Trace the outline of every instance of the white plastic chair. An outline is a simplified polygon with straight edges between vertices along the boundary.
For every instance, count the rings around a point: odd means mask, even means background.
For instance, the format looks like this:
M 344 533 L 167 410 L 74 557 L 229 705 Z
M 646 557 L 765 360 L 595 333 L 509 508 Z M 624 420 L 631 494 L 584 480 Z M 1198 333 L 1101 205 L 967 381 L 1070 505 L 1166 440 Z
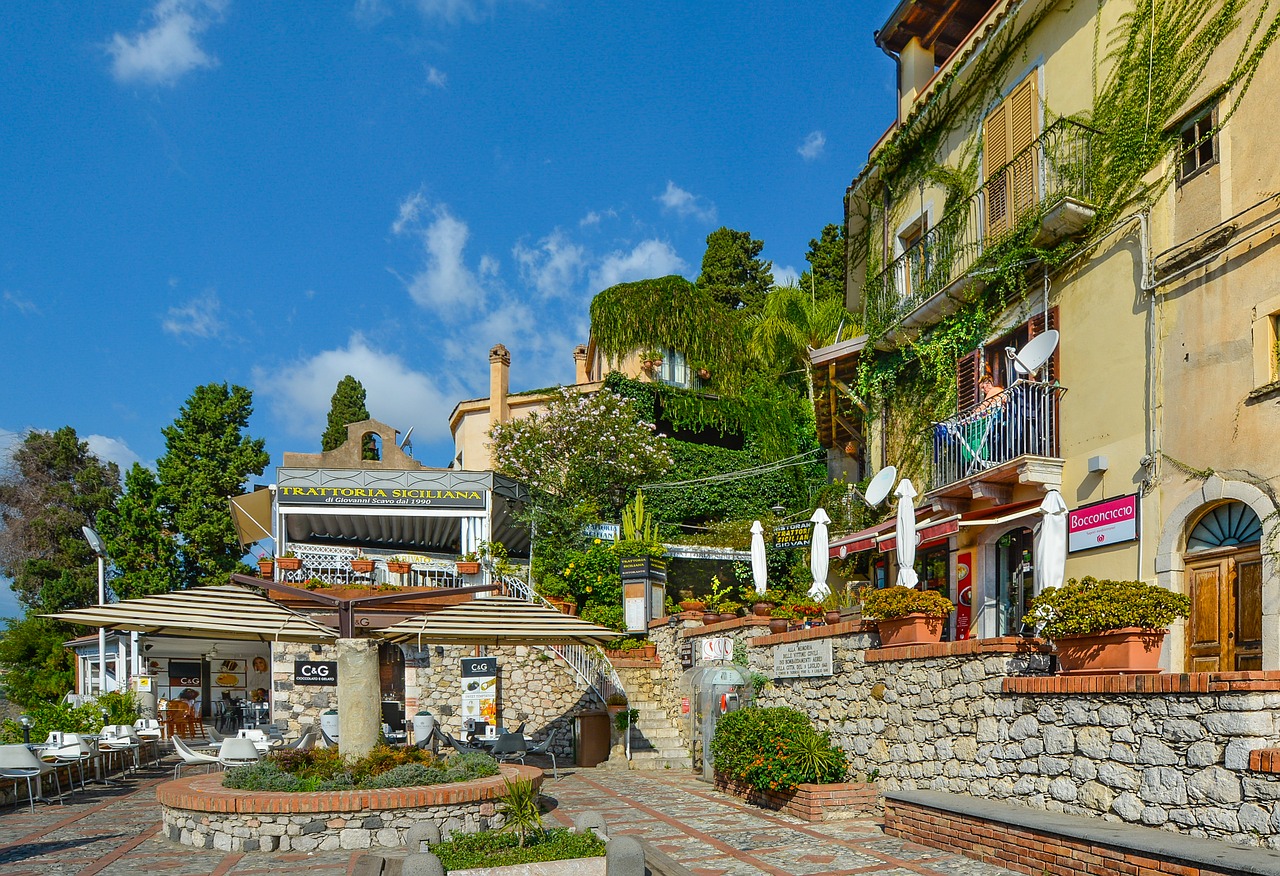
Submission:
M 174 735 L 173 739 L 174 747 L 180 758 L 179 762 L 174 765 L 174 780 L 179 778 L 181 768 L 186 765 L 205 765 L 207 773 L 215 765 L 221 765 L 220 756 L 194 751 L 179 737 Z
M 140 764 L 140 740 L 131 725 L 108 725 L 103 727 L 102 734 L 99 743 L 99 751 L 107 755 L 114 754 L 119 758 L 123 776 L 127 771 L 128 765 L 125 759 L 126 754 L 131 755 L 135 772 Z
M 0 744 L 0 779 L 24 779 L 27 785 L 30 810 L 34 814 L 35 789 L 37 791 L 44 776 L 53 772 L 57 789 L 59 803 L 63 803 L 60 784 L 55 767 L 44 762 L 24 744 Z
M 260 760 L 259 750 L 252 739 L 246 738 L 228 738 L 223 742 L 219 752 L 218 761 L 225 767 L 241 766 L 256 763 Z
M 85 765 L 92 756 L 92 748 L 75 733 L 51 733 L 50 737 L 58 736 L 56 745 L 44 749 L 39 755 L 41 760 L 56 767 L 67 766 L 69 778 L 74 790 L 74 776 L 69 767 L 76 766 L 80 774 L 82 791 L 86 789 Z

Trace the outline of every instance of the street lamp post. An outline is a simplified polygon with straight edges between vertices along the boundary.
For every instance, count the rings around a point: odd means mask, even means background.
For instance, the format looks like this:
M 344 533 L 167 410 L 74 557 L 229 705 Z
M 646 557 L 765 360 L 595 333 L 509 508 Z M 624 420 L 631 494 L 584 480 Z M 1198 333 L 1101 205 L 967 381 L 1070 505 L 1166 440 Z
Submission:
M 86 525 L 82 527 L 82 531 L 91 548 L 97 556 L 98 578 L 98 592 L 99 606 L 105 606 L 105 546 L 95 530 Z M 106 644 L 105 627 L 100 626 L 98 634 L 98 686 L 99 696 L 106 694 Z

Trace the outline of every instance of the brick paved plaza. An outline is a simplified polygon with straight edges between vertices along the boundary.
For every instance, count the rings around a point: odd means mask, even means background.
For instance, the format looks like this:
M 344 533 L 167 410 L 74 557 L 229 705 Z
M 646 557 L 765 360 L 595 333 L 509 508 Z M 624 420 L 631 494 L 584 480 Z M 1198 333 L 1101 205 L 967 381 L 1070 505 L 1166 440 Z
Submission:
M 921 876 L 992 876 L 1007 872 L 957 856 L 920 847 L 883 835 L 877 824 L 867 820 L 846 820 L 814 825 L 746 805 L 685 774 L 622 772 L 582 769 L 562 771 L 560 780 L 547 780 L 543 795 L 550 807 L 547 823 L 570 825 L 574 814 L 589 810 L 602 811 L 612 830 L 642 836 L 695 873 L 705 876 L 772 874 L 917 874 Z M 172 776 L 171 762 L 146 769 L 114 788 L 91 787 L 70 797 L 64 806 L 38 803 L 34 815 L 23 806 L 0 810 L 0 872 L 8 876 L 88 876 L 92 874 L 204 876 L 305 872 L 311 876 L 347 875 L 361 852 L 338 851 L 307 854 L 245 854 L 195 850 L 172 843 L 160 836 L 155 787 Z

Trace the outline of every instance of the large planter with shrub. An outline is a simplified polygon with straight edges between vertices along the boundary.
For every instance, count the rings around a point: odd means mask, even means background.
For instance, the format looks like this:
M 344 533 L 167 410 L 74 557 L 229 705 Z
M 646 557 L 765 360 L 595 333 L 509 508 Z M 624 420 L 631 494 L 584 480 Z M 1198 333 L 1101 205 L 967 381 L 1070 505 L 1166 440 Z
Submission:
M 771 708 L 746 708 L 720 717 L 709 749 L 718 783 L 756 804 L 771 806 L 776 802 L 793 798 L 801 785 L 843 785 L 847 772 L 845 751 L 831 743 L 829 734 L 817 732 L 806 714 L 792 708 L 775 707 Z M 774 808 L 785 808 L 781 803 Z
M 1167 626 L 1177 618 L 1189 616 L 1190 604 L 1189 596 L 1138 581 L 1119 581 L 1087 577 L 1070 580 L 1061 588 L 1048 588 L 1036 597 L 1032 610 L 1023 620 L 1038 627 L 1042 636 L 1054 642 L 1062 672 L 1072 674 L 1132 674 L 1157 672 Z
M 954 609 L 954 604 L 936 591 L 895 586 L 871 591 L 865 598 L 863 609 L 864 616 L 875 619 L 883 648 L 940 642 L 945 619 Z

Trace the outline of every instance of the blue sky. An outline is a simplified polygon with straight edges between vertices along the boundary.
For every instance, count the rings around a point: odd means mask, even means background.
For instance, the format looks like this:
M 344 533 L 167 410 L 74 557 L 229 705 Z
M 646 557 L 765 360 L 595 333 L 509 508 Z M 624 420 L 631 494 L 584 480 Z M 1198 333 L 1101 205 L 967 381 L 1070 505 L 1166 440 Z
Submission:
M 458 400 L 487 394 L 487 350 L 499 341 L 511 349 L 513 391 L 572 380 L 572 347 L 587 340 L 587 307 L 593 294 L 613 283 L 674 273 L 696 278 L 707 233 L 724 224 L 760 237 L 780 279 L 804 270 L 807 243 L 827 222 L 840 222 L 844 190 L 894 115 L 894 69 L 871 39 L 894 5 L 888 0 L 792 3 L 385 0 L 306 4 L 184 0 L 90 4 L 44 0 L 6 4 L 0 95 L 0 332 L 11 368 L 0 386 L 0 447 L 25 431 L 71 425 L 104 458 L 151 465 L 164 451 L 161 433 L 197 384 L 227 380 L 255 391 L 250 434 L 265 438 L 275 465 L 284 451 L 316 451 L 334 385 L 349 372 L 366 385 L 372 416 L 413 432 L 416 458 L 442 466 L 453 456 L 447 417 Z

